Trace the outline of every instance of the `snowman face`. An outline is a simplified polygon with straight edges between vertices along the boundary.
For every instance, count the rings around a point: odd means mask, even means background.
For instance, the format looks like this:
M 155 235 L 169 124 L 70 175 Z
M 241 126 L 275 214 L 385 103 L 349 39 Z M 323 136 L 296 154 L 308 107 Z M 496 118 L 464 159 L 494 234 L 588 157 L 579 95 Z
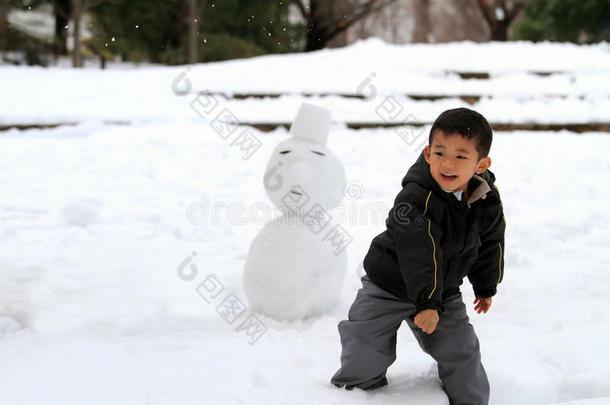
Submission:
M 268 197 L 279 208 L 304 213 L 316 203 L 320 204 L 324 209 L 331 209 L 337 206 L 342 199 L 346 181 L 344 169 L 341 163 L 332 152 L 322 145 L 298 138 L 292 137 L 279 143 L 273 152 L 265 171 L 264 184 Z

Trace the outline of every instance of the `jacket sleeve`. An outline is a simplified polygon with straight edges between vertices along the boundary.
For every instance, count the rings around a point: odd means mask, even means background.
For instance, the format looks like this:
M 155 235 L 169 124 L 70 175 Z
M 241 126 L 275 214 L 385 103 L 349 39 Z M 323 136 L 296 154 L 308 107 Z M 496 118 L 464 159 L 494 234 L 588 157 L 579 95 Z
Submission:
M 403 188 L 396 198 L 394 206 L 390 211 L 387 222 L 387 226 L 393 238 L 399 266 L 406 288 L 408 297 L 415 303 L 418 313 L 425 309 L 435 309 L 442 313 L 443 274 L 441 274 L 442 254 L 440 247 L 441 229 L 434 217 L 430 205 L 431 191 L 422 196 L 417 197 Z
M 475 295 L 482 298 L 489 298 L 496 294 L 496 286 L 502 281 L 504 274 L 504 237 L 506 225 L 502 205 L 500 204 L 491 221 L 492 225 L 488 231 L 481 238 L 482 245 L 479 248 L 478 255 L 468 274 L 469 281 L 471 282 Z

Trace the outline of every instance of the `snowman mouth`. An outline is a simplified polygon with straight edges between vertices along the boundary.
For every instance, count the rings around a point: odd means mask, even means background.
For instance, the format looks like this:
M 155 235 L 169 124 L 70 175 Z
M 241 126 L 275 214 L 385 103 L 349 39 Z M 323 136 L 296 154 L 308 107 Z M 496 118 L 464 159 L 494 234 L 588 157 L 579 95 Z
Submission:
M 297 191 L 291 190 L 290 193 L 295 194 L 300 196 L 301 195 L 303 194 Z

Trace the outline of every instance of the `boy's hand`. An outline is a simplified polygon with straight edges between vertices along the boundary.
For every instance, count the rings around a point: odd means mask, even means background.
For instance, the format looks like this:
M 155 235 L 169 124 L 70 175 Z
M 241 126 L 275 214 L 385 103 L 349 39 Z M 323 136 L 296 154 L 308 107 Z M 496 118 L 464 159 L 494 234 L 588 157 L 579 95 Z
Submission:
M 433 333 L 437 325 L 439 318 L 438 311 L 434 309 L 428 309 L 420 312 L 416 315 L 414 319 L 414 323 L 424 332 L 428 334 Z
M 492 298 L 485 298 L 477 297 L 474 301 L 475 307 L 475 311 L 480 314 L 481 312 L 486 313 L 489 309 L 491 305 L 492 301 Z

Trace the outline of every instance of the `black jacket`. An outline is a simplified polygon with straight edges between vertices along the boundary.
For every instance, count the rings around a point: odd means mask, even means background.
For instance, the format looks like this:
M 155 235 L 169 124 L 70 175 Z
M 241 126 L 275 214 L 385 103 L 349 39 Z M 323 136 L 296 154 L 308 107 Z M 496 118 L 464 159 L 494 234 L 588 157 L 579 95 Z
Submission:
M 374 238 L 364 260 L 364 268 L 371 281 L 398 297 L 415 304 L 418 312 L 424 309 L 435 309 L 442 311 L 444 298 L 458 293 L 463 277 L 468 276 L 477 297 L 495 296 L 497 284 L 503 280 L 505 223 L 500 195 L 494 184 L 496 176 L 488 170 L 480 175 L 476 175 L 468 182 L 469 201 L 459 201 L 453 193 L 443 191 L 433 178 L 422 152 L 416 162 L 408 171 L 402 182 L 402 191 L 398 194 L 386 220 L 386 230 Z

